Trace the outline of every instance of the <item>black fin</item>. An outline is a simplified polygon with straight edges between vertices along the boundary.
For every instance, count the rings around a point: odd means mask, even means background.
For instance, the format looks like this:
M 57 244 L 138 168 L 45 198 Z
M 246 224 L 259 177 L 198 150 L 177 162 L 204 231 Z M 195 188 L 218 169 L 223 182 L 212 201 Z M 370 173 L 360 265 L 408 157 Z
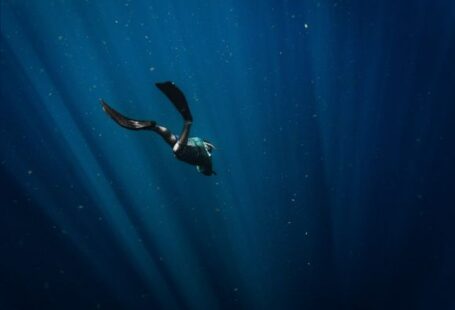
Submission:
M 193 119 L 187 102 L 184 95 L 181 90 L 177 88 L 175 84 L 169 81 L 161 83 L 154 84 L 168 97 L 168 98 L 174 105 L 183 117 L 185 121 L 192 121 Z
M 110 107 L 105 101 L 101 99 L 101 103 L 104 111 L 117 123 L 121 126 L 125 128 L 133 130 L 150 129 L 154 128 L 156 126 L 156 122 L 154 121 L 143 121 L 133 120 L 126 117 L 121 114 L 117 111 Z

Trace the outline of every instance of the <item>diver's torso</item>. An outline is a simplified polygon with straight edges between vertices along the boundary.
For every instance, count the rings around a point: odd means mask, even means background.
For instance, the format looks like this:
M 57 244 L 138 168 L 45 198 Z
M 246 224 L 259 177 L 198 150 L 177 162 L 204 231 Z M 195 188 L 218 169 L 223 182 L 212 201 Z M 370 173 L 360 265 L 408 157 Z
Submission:
M 197 137 L 192 137 L 188 139 L 188 140 L 186 145 L 182 147 L 176 154 L 176 156 L 178 159 L 193 165 L 206 165 L 209 160 L 210 162 L 211 156 L 207 150 L 202 139 Z

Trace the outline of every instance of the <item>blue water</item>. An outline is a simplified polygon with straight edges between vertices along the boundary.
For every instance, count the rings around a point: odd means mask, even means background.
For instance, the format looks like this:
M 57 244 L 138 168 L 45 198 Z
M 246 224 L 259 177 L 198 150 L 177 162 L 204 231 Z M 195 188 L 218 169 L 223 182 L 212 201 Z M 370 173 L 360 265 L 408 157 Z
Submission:
M 1 0 L 0 223 L 0 309 L 455 309 L 455 5 L 454 1 L 327 1 L 156 1 L 134 0 L 39 1 Z M 185 92 L 195 118 L 191 134 L 208 139 L 218 148 L 213 155 L 216 176 L 206 178 L 189 165 L 175 159 L 168 145 L 152 132 L 130 132 L 116 125 L 100 108 L 100 97 L 130 117 L 155 120 L 179 134 L 182 124 L 180 116 L 153 83 L 172 80 Z

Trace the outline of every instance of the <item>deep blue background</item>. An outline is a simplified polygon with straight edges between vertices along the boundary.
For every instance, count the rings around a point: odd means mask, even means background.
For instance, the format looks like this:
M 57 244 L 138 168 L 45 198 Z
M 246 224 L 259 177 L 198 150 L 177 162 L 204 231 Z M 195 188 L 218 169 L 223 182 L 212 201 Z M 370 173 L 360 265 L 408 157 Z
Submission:
M 1 0 L 0 223 L 0 309 L 455 309 L 455 1 L 239 1 L 126 1 L 41 1 Z M 169 147 L 151 132 L 130 132 L 119 127 L 104 114 L 98 102 L 101 97 L 123 113 L 141 119 L 154 119 L 178 133 L 182 120 L 168 101 L 152 84 L 157 81 L 174 80 L 186 94 L 195 117 L 192 134 L 206 138 L 218 146 L 213 159 L 218 176 L 204 178 L 192 167 L 175 160 Z

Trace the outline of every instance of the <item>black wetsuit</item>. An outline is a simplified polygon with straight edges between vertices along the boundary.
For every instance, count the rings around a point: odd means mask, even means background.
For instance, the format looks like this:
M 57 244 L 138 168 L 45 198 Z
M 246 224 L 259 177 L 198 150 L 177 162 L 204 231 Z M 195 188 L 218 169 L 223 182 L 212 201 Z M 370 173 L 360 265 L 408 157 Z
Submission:
M 171 146 L 176 157 L 180 160 L 196 166 L 199 172 L 209 176 L 215 173 L 212 168 L 212 162 L 211 153 L 214 147 L 210 142 L 197 137 L 189 137 L 189 134 L 193 119 L 186 100 L 182 92 L 171 82 L 165 82 L 163 83 L 156 83 L 156 86 L 165 94 L 178 110 L 184 119 L 184 124 L 182 134 L 178 137 L 165 127 L 159 125 L 154 121 L 142 121 L 130 119 L 124 116 L 108 105 L 105 101 L 101 100 L 104 111 L 115 121 L 122 127 L 133 130 L 151 130 L 157 133 Z

